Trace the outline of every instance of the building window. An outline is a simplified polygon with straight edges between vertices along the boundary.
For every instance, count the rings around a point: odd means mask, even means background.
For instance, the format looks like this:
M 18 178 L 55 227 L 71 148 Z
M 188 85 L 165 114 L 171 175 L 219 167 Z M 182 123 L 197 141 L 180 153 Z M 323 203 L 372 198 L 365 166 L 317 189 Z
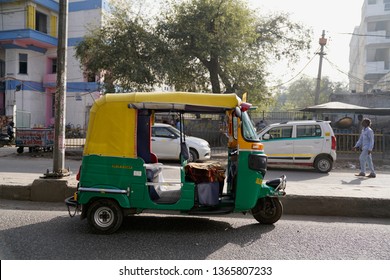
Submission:
M 47 24 L 47 15 L 44 14 L 37 11 L 36 12 L 36 24 L 35 28 L 36 30 L 47 34 L 47 29 L 48 31 Z
M 368 5 L 372 5 L 376 4 L 376 0 L 368 0 Z
M 19 74 L 25 74 L 29 73 L 27 71 L 28 62 L 27 64 L 28 60 L 28 55 L 26 54 L 19 54 Z
M 57 73 L 57 58 L 53 58 L 52 60 L 51 58 L 51 74 L 53 74 Z

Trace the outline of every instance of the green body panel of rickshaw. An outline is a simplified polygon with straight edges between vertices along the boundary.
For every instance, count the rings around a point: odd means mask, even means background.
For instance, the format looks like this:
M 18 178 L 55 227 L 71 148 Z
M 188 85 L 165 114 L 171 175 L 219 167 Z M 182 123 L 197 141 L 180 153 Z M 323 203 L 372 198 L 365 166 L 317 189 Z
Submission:
M 195 194 L 195 184 L 191 182 L 184 182 L 181 188 L 181 198 L 177 203 L 171 204 L 158 204 L 152 201 L 149 195 L 149 190 L 147 184 L 146 170 L 142 159 L 112 157 L 96 155 L 83 156 L 79 187 L 85 191 L 78 191 L 78 203 L 83 205 L 88 203 L 96 198 L 108 198 L 116 200 L 122 208 L 152 209 L 171 210 L 189 210 L 194 206 Z M 109 191 L 122 191 L 126 193 L 113 193 Z
M 257 204 L 258 199 L 273 195 L 274 191 L 273 189 L 265 185 L 263 181 L 263 175 L 258 171 L 249 168 L 248 163 L 249 159 L 248 158 L 250 154 L 263 154 L 262 152 L 246 151 L 239 151 L 238 161 L 237 186 L 235 204 L 235 212 L 240 212 L 247 211 L 253 208 Z

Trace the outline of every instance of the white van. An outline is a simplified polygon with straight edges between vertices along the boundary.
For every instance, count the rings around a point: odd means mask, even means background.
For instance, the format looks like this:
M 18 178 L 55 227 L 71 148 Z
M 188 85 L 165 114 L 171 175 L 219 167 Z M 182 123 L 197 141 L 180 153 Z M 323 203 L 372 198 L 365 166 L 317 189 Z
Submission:
M 336 138 L 329 122 L 325 121 L 306 120 L 304 121 L 291 121 L 280 123 L 272 124 L 261 130 L 258 134 L 259 138 L 264 145 L 264 150 L 268 157 L 268 165 L 281 167 L 284 166 L 308 166 L 313 167 L 318 171 L 322 173 L 327 173 L 331 171 L 336 158 Z

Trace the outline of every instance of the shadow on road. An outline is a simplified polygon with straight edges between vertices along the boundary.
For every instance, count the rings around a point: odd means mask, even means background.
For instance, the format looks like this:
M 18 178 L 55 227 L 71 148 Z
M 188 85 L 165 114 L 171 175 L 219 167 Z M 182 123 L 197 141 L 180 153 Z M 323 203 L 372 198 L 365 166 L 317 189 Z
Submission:
M 172 260 L 176 259 L 189 260 L 198 259 L 202 260 L 229 244 L 244 247 L 261 240 L 262 236 L 275 228 L 274 226 L 260 225 L 254 219 L 252 224 L 235 227 L 228 222 L 214 220 L 207 218 L 171 216 L 151 216 L 142 215 L 125 218 L 122 227 L 113 235 L 100 235 L 91 233 L 86 220 L 81 221 L 78 217 L 72 219 L 66 216 L 57 217 L 48 221 L 0 231 L 0 239 L 2 259 L 80 259 L 94 260 L 129 259 L 143 259 Z M 229 260 L 229 254 L 223 257 Z M 3 252 L 7 252 L 6 257 Z

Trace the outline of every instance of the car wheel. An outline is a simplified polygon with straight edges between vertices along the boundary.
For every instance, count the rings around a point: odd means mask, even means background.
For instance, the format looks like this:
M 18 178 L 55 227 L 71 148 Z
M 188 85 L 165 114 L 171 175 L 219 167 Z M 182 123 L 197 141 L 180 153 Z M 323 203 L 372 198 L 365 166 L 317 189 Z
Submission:
M 199 158 L 197 151 L 191 148 L 190 149 L 190 153 L 189 162 L 194 162 L 198 160 Z
M 252 210 L 252 214 L 257 221 L 262 224 L 271 224 L 275 223 L 281 218 L 283 211 L 283 206 L 279 199 L 278 198 L 274 198 L 266 197 L 268 198 L 259 199 L 256 205 Z
M 95 233 L 104 234 L 109 234 L 113 233 L 118 230 L 122 223 L 123 219 L 123 213 L 121 209 L 118 204 L 114 201 L 106 199 L 99 199 L 91 204 L 88 210 L 87 215 L 88 222 L 91 227 Z
M 327 173 L 331 171 L 333 167 L 333 162 L 329 157 L 325 156 L 320 156 L 315 160 L 314 165 L 314 167 L 318 172 L 323 173 Z

